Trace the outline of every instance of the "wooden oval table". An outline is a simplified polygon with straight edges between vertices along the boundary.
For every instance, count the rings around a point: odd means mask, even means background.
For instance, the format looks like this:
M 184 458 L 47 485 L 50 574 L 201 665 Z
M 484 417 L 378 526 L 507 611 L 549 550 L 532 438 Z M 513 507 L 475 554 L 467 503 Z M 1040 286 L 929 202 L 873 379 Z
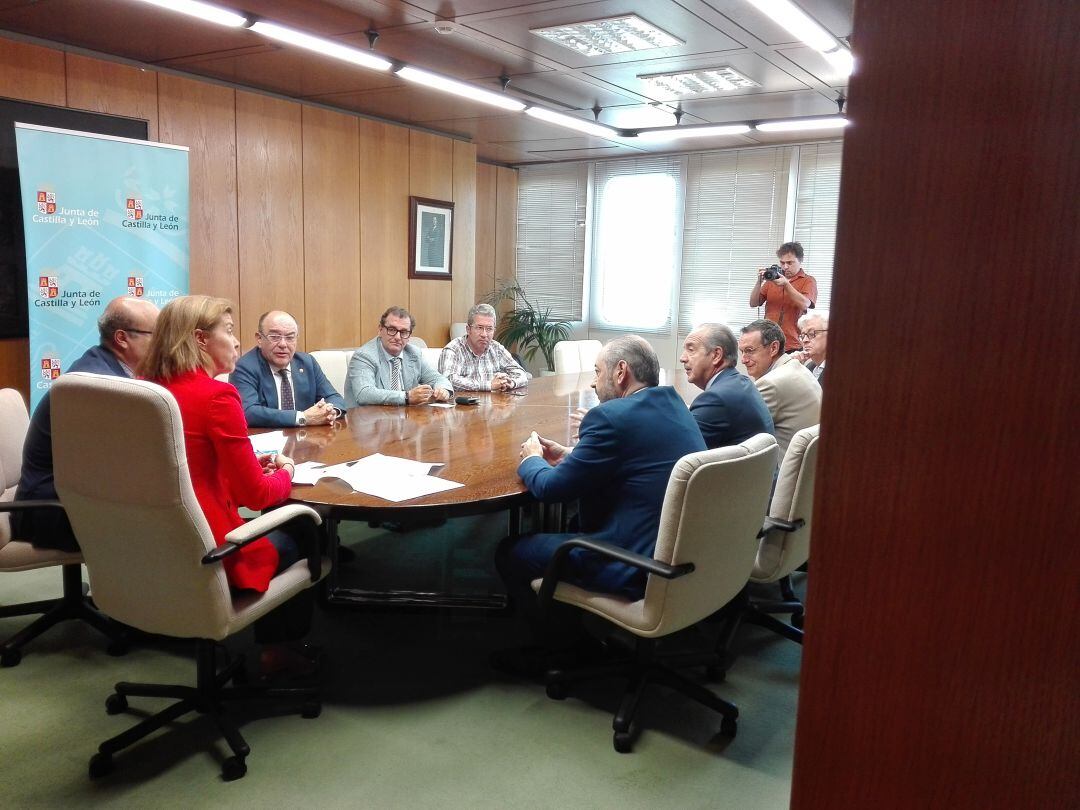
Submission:
M 298 462 L 314 461 L 328 465 L 354 461 L 374 453 L 443 465 L 432 474 L 464 486 L 406 501 L 392 502 L 354 490 L 341 479 L 323 479 L 313 486 L 299 485 L 292 488 L 291 500 L 312 505 L 329 519 L 332 527 L 340 520 L 393 521 L 407 525 L 430 524 L 446 518 L 508 511 L 508 533 L 516 534 L 520 527 L 520 508 L 534 502 L 517 474 L 521 444 L 533 430 L 564 445 L 570 442 L 572 411 L 597 404 L 591 373 L 535 377 L 526 388 L 511 392 L 458 392 L 479 399 L 477 404 L 445 408 L 426 406 L 365 406 L 349 410 L 345 419 L 334 426 L 287 429 L 284 452 Z M 332 571 L 328 585 L 331 603 L 456 607 L 503 607 L 505 599 L 402 590 L 379 592 L 342 587 Z M 698 392 L 687 385 L 681 369 L 672 381 L 685 399 Z M 336 531 L 330 531 L 336 544 Z

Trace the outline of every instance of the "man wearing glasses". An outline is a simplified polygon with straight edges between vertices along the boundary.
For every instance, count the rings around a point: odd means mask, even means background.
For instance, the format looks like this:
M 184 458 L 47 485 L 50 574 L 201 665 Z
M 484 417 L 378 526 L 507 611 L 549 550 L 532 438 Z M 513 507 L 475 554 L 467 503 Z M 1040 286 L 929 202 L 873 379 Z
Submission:
M 257 346 L 239 358 L 230 380 L 240 394 L 248 427 L 275 427 L 280 428 L 306 425 L 310 426 L 330 424 L 344 413 L 345 405 L 343 399 L 326 377 L 316 360 L 307 353 L 296 351 L 299 328 L 294 318 L 285 311 L 270 311 L 261 316 L 256 334 Z
M 456 388 L 468 390 L 510 391 L 527 385 L 529 377 L 525 371 L 513 358 L 507 349 L 494 339 L 496 316 L 494 308 L 487 304 L 477 304 L 468 311 L 466 334 L 450 342 L 443 351 L 440 358 L 440 369 Z
M 825 368 L 827 337 L 829 314 L 827 310 L 816 310 L 798 319 L 798 325 L 800 330 L 799 339 L 803 349 L 802 356 L 806 367 L 822 386 Z
M 89 349 L 65 371 L 78 371 L 122 377 L 136 377 L 139 364 L 147 353 L 158 315 L 158 308 L 147 299 L 122 296 L 110 301 L 97 321 L 100 344 Z M 48 392 L 35 410 L 29 425 L 24 445 L 20 479 L 14 500 L 52 500 L 57 498 L 54 482 L 51 436 L 51 412 Z M 78 552 L 78 546 L 65 513 L 59 510 L 35 509 L 11 514 L 13 537 L 27 540 L 36 547 Z
M 355 351 L 349 364 L 344 395 L 350 407 L 364 405 L 422 405 L 432 401 L 448 402 L 454 394 L 450 382 L 426 361 L 421 350 L 408 343 L 415 327 L 415 321 L 409 312 L 402 307 L 392 306 L 386 310 L 380 318 L 378 335 Z

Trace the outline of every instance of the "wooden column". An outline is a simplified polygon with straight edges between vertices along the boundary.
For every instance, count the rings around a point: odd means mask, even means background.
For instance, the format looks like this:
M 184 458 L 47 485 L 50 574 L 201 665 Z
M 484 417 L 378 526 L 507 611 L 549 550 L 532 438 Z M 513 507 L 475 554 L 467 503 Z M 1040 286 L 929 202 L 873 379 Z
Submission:
M 1080 704 L 1077 677 L 1080 672 L 1080 544 L 1076 527 L 1080 499 L 1077 356 L 1072 340 L 1080 313 L 1080 140 L 1075 100 L 1080 96 L 1080 3 L 1049 0 L 859 0 L 853 39 L 860 66 L 850 88 L 832 312 L 792 798 L 792 808 L 1061 808 L 1080 805 Z

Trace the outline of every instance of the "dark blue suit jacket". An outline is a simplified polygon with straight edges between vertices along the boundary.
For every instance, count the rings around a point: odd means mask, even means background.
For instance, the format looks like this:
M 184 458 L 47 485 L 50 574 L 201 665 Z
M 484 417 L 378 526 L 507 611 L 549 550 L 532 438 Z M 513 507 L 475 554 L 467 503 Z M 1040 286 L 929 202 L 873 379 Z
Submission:
M 666 486 L 675 463 L 684 455 L 706 449 L 698 428 L 680 397 L 672 387 L 649 387 L 629 396 L 605 402 L 587 412 L 580 426 L 580 441 L 559 465 L 553 467 L 541 458 L 529 457 L 520 464 L 519 473 L 533 496 L 546 503 L 580 498 L 581 531 L 589 536 L 649 556 L 653 555 Z M 639 598 L 644 590 L 646 575 L 638 569 L 578 549 L 570 555 L 575 561 L 575 575 L 568 580 L 586 588 Z M 541 567 L 562 540 L 576 535 L 535 535 L 518 542 L 514 553 L 537 557 Z
M 696 420 L 706 444 L 709 449 L 738 444 L 759 433 L 775 434 L 774 424 L 768 409 L 752 379 L 732 368 L 726 368 L 715 378 L 710 386 L 694 400 L 689 411 Z
M 23 449 L 22 466 L 15 500 L 57 499 L 53 471 L 53 456 L 51 442 L 51 410 L 49 393 L 47 391 L 31 417 Z M 66 516 L 59 512 L 50 510 L 35 510 L 28 512 L 11 514 L 15 536 L 32 542 L 36 547 L 78 550 Z M 128 376 L 117 358 L 108 350 L 98 345 L 87 350 L 68 370 L 86 372 L 123 377 Z
M 322 399 L 344 412 L 346 407 L 341 395 L 333 388 L 315 359 L 307 353 L 296 352 L 290 364 L 295 406 L 297 410 L 284 411 L 279 408 L 277 390 L 269 364 L 258 349 L 254 348 L 241 357 L 229 379 L 240 394 L 248 427 L 291 427 L 296 425 L 297 412 L 306 410 Z

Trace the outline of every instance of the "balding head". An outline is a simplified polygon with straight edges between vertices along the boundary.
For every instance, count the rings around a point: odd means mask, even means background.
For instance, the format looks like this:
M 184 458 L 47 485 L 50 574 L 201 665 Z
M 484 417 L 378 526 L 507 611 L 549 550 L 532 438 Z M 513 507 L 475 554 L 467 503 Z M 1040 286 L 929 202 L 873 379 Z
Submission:
M 147 299 L 128 296 L 122 296 L 113 299 L 109 302 L 98 320 L 98 326 L 101 346 L 112 352 L 123 363 L 133 369 L 137 368 L 149 348 L 150 338 L 154 330 L 158 315 L 158 307 Z
M 299 328 L 296 321 L 287 311 L 268 311 L 260 317 L 256 336 L 259 350 L 272 369 L 280 370 L 289 366 L 296 351 Z

